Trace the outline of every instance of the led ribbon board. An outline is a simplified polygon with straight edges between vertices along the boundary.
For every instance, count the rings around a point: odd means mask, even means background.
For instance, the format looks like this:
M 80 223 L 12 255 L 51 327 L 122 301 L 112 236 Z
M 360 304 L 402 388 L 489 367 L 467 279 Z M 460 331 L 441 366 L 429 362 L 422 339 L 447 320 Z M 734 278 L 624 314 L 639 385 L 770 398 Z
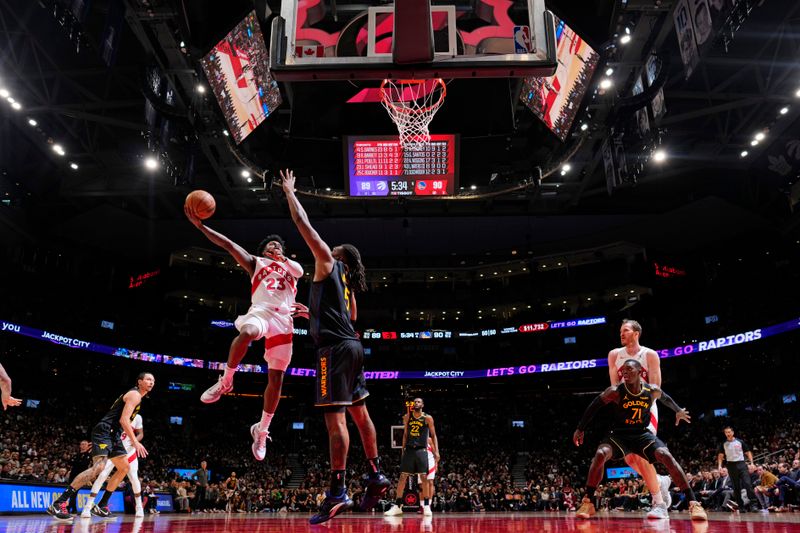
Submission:
M 599 358 L 510 366 L 476 370 L 419 370 L 403 371 L 385 370 L 364 372 L 366 379 L 386 380 L 405 379 L 415 380 L 424 379 L 454 379 L 489 378 L 604 367 L 608 364 L 606 357 Z M 139 351 L 126 348 L 117 348 L 78 339 L 4 321 L 0 321 L 0 332 L 21 335 L 58 344 L 63 346 L 137 360 L 203 369 L 221 369 L 224 362 L 207 362 L 201 359 L 173 356 Z M 800 329 L 800 317 L 774 325 L 674 347 L 656 350 L 661 358 L 679 357 L 752 342 L 768 337 Z M 286 372 L 292 376 L 315 377 L 315 369 L 291 367 Z M 268 369 L 263 365 L 240 365 L 239 371 L 263 373 Z

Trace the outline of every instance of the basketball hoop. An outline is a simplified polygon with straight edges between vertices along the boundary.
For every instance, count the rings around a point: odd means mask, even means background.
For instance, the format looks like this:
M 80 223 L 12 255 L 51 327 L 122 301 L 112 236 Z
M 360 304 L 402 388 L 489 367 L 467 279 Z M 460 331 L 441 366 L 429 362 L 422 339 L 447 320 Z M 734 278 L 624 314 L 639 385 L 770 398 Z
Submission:
M 383 105 L 398 128 L 401 147 L 413 143 L 428 143 L 430 139 L 428 126 L 443 103 L 446 95 L 446 84 L 441 78 L 423 80 L 396 80 L 384 79 L 380 88 Z

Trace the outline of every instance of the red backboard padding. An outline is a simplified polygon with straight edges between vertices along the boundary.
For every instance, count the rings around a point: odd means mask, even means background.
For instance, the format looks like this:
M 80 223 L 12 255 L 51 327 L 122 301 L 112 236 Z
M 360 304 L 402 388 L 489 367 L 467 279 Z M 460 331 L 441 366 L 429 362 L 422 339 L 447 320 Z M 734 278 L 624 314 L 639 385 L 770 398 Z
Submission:
M 434 57 L 434 42 L 430 0 L 395 0 L 394 19 L 393 60 L 395 64 L 404 64 L 427 63 L 432 61 Z

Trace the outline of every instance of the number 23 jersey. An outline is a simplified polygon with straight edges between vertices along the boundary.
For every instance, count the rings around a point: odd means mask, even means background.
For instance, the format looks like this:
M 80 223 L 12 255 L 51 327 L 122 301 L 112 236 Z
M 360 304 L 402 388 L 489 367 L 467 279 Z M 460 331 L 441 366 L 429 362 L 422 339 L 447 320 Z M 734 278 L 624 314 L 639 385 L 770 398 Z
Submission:
M 256 257 L 256 266 L 252 280 L 251 291 L 251 300 L 252 306 L 284 314 L 289 314 L 294 303 L 297 290 L 297 280 L 303 276 L 303 269 L 299 263 L 287 258 L 285 262 L 280 262 L 270 258 Z

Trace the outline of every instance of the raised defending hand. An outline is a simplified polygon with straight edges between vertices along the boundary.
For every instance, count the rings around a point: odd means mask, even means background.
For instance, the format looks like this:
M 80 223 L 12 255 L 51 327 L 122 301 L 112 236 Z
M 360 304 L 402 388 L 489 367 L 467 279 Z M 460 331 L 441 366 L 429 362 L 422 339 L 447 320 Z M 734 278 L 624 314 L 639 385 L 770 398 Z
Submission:
M 583 444 L 584 436 L 584 432 L 580 430 L 576 429 L 573 436 L 573 441 L 576 446 L 580 446 Z
M 308 307 L 301 303 L 295 302 L 291 308 L 291 316 L 294 318 L 302 318 L 309 319 L 309 311 Z
M 199 228 L 203 225 L 202 221 L 198 218 L 190 208 L 185 203 L 184 208 L 185 214 L 189 220 L 192 224 Z
M 21 405 L 21 400 L 13 397 L 9 395 L 3 394 L 2 397 L 2 401 L 3 409 L 5 410 L 9 407 L 15 407 Z
M 294 192 L 295 190 L 295 183 L 296 179 L 291 169 L 281 170 L 279 172 L 282 179 L 282 187 L 285 193 Z
M 677 427 L 681 421 L 685 421 L 687 423 L 691 423 L 691 418 L 689 414 L 688 410 L 682 409 L 681 410 L 676 412 L 676 420 L 675 424 Z

